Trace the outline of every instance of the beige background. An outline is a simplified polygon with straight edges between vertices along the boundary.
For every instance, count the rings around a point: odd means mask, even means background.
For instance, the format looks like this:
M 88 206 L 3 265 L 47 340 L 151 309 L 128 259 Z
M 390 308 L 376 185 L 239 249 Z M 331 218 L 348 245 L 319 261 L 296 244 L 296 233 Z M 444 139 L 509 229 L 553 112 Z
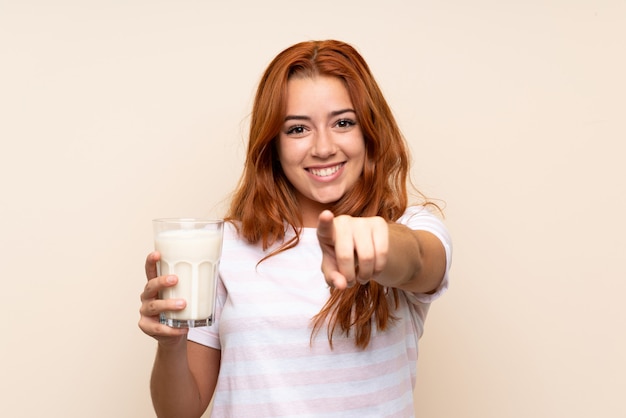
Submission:
M 618 0 L 335 1 L 297 1 L 0 0 L 0 243 L 1 305 L 0 402 L 5 417 L 153 417 L 147 386 L 155 344 L 137 329 L 139 294 L 144 283 L 143 259 L 152 246 L 150 221 L 153 217 L 218 215 L 240 172 L 252 95 L 261 72 L 275 54 L 292 43 L 307 39 L 338 38 L 354 44 L 365 55 L 395 112 L 413 152 L 415 182 L 426 194 L 443 200 L 456 247 L 450 293 L 433 306 L 421 347 L 416 406 L 419 417 L 626 417 L 625 254 L 626 170 L 623 163 L 626 134 L 626 2 Z

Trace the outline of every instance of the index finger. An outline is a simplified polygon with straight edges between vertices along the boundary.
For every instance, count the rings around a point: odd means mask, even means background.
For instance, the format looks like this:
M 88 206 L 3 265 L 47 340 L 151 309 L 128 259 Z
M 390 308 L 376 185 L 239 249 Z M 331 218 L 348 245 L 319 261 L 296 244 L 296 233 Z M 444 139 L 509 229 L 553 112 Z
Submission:
M 145 271 L 147 279 L 149 280 L 158 276 L 157 267 L 157 263 L 160 259 L 160 254 L 158 251 L 154 251 L 147 255 L 145 266 Z
M 318 240 L 322 243 L 326 244 L 333 245 L 334 241 L 334 224 L 333 222 L 334 216 L 332 212 L 328 210 L 324 210 L 319 216 L 318 221 L 317 232 Z

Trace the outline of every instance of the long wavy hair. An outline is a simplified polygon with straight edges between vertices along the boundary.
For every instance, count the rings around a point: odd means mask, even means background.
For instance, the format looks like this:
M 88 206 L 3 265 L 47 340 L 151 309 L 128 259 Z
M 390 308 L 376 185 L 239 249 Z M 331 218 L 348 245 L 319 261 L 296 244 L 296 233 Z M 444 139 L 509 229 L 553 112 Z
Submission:
M 330 76 L 339 78 L 347 89 L 365 140 L 365 161 L 361 177 L 353 187 L 330 208 L 335 215 L 368 216 L 379 216 L 390 222 L 397 220 L 407 208 L 407 179 L 409 167 L 408 148 L 389 107 L 366 62 L 352 46 L 341 41 L 325 40 L 298 43 L 279 53 L 268 66 L 259 83 L 252 109 L 249 141 L 243 174 L 232 198 L 230 208 L 225 219 L 237 225 L 240 235 L 252 243 L 262 243 L 264 250 L 279 242 L 278 248 L 261 261 L 298 244 L 303 223 L 295 191 L 283 172 L 277 155 L 276 142 L 285 117 L 287 82 L 294 77 Z M 387 297 L 390 290 L 373 281 L 343 290 L 331 289 L 329 300 L 313 320 L 312 338 L 326 324 L 330 346 L 337 327 L 345 336 L 353 332 L 356 346 L 364 349 L 369 343 L 374 323 L 378 330 L 384 330 L 394 318 L 393 313 L 397 306 L 397 289 L 391 289 L 393 299 Z M 287 229 L 292 229 L 295 233 L 292 239 L 284 241 Z

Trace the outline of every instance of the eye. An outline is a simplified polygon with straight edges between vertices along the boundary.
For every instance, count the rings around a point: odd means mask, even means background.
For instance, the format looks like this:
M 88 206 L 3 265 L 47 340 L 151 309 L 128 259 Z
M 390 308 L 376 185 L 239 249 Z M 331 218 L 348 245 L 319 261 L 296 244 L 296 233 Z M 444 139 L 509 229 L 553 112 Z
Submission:
M 304 133 L 306 129 L 304 125 L 295 125 L 288 128 L 287 127 L 286 134 L 291 135 L 300 135 Z
M 335 125 L 336 126 L 340 128 L 345 128 L 343 129 L 349 128 L 356 125 L 356 123 L 354 120 L 350 119 L 345 119 L 345 118 L 337 121 Z

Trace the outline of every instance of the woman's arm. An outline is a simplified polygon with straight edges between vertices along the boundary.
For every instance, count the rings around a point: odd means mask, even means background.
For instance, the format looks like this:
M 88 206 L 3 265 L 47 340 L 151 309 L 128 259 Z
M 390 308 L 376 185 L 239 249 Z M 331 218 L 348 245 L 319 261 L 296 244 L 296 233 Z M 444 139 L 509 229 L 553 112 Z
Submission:
M 151 392 L 153 404 L 158 417 L 200 417 L 208 407 L 216 385 L 221 355 L 219 350 L 205 346 L 185 340 L 173 346 L 164 346 L 159 344 L 156 356 L 151 379 Z
M 322 270 L 328 284 L 341 289 L 354 285 L 357 281 L 364 283 L 370 280 L 374 280 L 383 285 L 413 292 L 426 293 L 435 291 L 444 277 L 446 266 L 446 254 L 442 243 L 436 236 L 426 231 L 412 230 L 405 225 L 394 223 L 388 224 L 382 217 L 367 217 L 335 216 L 329 211 L 323 211 L 319 218 L 318 227 L 318 237 L 323 255 Z
M 143 332 L 157 340 L 158 344 L 150 385 L 153 404 L 158 417 L 200 417 L 206 409 L 214 392 L 219 371 L 221 354 L 219 350 L 204 346 L 187 340 L 187 329 L 175 329 L 159 323 L 160 312 L 180 310 L 184 308 L 185 302 L 177 299 L 159 300 L 158 295 L 161 290 L 177 283 L 177 276 L 156 276 L 156 264 L 160 256 L 158 252 L 152 252 L 146 259 L 146 273 L 148 281 L 141 296 L 141 303 L 139 326 Z
M 387 262 L 384 269 L 372 279 L 383 285 L 417 293 L 430 293 L 435 291 L 443 279 L 446 267 L 446 255 L 444 247 L 438 237 L 428 231 L 412 230 L 403 224 L 388 224 L 389 236 L 389 246 L 387 256 Z

